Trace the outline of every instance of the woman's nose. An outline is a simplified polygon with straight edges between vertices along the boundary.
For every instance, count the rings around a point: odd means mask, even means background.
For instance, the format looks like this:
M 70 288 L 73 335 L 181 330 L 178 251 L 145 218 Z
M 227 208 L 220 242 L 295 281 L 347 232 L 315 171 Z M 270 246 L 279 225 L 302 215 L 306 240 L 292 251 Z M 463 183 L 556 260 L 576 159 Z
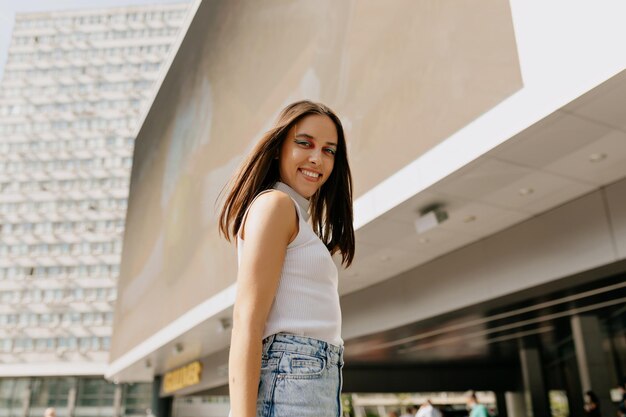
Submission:
M 313 163 L 318 164 L 321 162 L 321 151 L 319 150 L 312 150 L 309 156 L 309 161 Z

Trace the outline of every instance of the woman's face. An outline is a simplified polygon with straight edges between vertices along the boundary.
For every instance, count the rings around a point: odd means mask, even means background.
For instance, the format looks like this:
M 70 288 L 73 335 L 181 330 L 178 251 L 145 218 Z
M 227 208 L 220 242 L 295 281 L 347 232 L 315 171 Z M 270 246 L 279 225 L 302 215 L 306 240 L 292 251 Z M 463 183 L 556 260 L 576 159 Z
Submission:
M 288 185 L 305 198 L 309 198 L 316 193 L 327 180 L 332 172 L 334 165 L 334 161 L 338 140 L 336 127 L 329 117 L 315 114 L 305 116 L 290 129 L 281 147 L 279 158 L 279 166 L 280 180 Z

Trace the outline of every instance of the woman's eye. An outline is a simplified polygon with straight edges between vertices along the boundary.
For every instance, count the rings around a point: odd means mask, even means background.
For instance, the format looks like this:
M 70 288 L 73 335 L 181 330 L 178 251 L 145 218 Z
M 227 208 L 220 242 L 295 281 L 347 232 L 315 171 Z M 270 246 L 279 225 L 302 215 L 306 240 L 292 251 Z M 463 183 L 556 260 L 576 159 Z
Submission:
M 299 145 L 310 146 L 310 143 L 306 141 L 297 141 L 295 142 Z
M 329 154 L 334 155 L 336 154 L 336 151 L 335 150 L 331 148 L 327 148 L 326 150 Z

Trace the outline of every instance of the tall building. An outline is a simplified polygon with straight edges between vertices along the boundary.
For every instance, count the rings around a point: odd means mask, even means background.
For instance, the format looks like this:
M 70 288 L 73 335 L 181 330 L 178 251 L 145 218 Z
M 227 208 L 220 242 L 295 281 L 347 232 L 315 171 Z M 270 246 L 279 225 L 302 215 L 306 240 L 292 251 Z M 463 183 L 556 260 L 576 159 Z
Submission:
M 42 415 L 44 407 L 57 405 L 57 415 L 93 415 L 93 406 L 104 410 L 100 415 L 145 414 L 151 394 L 149 386 L 114 386 L 103 379 L 110 341 L 135 135 L 142 113 L 152 99 L 155 83 L 184 22 L 189 4 L 178 4 L 22 14 L 17 15 L 6 65 L 0 89 L 0 416 Z

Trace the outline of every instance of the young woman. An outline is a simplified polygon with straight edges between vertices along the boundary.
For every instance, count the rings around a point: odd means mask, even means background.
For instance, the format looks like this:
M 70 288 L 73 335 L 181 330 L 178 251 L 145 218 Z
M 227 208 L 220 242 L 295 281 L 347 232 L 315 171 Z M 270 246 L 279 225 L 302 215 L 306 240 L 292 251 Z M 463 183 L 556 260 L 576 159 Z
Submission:
M 355 249 L 352 207 L 352 183 L 342 125 L 336 114 L 325 105 L 308 101 L 300 101 L 290 105 L 282 111 L 274 127 L 262 137 L 233 180 L 220 215 L 220 232 L 229 240 L 236 237 L 239 267 L 229 361 L 229 382 L 232 417 L 335 417 L 341 414 L 340 397 L 343 361 L 343 342 L 340 335 L 341 315 L 339 303 L 337 269 L 330 255 L 339 252 L 346 267 L 351 264 Z

